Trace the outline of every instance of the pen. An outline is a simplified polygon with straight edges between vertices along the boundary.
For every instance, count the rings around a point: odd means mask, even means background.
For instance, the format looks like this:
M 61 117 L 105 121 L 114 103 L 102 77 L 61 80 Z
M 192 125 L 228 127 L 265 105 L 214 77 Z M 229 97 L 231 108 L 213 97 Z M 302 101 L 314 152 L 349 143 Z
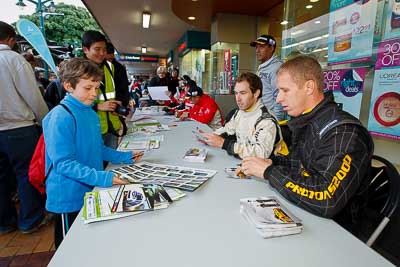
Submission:
M 113 205 L 111 211 L 112 213 L 116 212 L 119 202 L 122 196 L 123 190 L 124 192 L 125 185 L 121 185 L 118 190 L 117 193 L 116 197 L 115 197 Z

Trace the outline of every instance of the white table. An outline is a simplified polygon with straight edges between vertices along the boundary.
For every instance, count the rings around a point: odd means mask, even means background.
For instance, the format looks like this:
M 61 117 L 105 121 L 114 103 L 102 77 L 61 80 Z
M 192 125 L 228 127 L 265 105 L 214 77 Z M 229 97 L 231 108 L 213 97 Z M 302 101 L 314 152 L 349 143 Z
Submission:
M 164 132 L 165 138 L 161 145 L 160 149 L 149 153 L 144 160 L 158 163 L 212 169 L 218 170 L 217 175 L 193 193 L 187 193 L 186 197 L 174 203 L 167 209 L 109 221 L 85 225 L 79 216 L 48 266 L 66 267 L 89 266 L 102 266 L 191 267 L 238 266 L 242 267 L 279 266 L 322 266 L 326 267 L 349 266 L 392 266 L 388 261 L 347 232 L 333 221 L 315 216 L 294 206 L 279 196 L 283 204 L 304 222 L 304 229 L 301 234 L 264 240 L 256 233 L 255 229 L 244 221 L 239 214 L 239 198 L 277 195 L 268 184 L 255 180 L 238 180 L 226 178 L 222 168 L 235 166 L 239 161 L 227 155 L 225 151 L 210 148 L 207 160 L 204 164 L 183 162 L 181 157 L 189 147 L 200 147 L 201 145 L 194 140 L 190 131 L 198 124 L 191 122 L 182 122 L 172 131 Z

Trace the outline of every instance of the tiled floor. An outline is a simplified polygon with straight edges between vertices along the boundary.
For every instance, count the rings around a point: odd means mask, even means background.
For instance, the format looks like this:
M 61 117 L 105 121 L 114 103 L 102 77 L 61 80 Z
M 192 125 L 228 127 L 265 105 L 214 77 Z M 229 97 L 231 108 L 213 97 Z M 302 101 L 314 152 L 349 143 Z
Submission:
M 17 231 L 4 235 L 0 235 L 0 267 L 23 267 L 38 267 L 47 266 L 55 251 L 54 242 L 53 223 L 47 224 L 49 225 L 44 226 L 34 233 L 30 234 L 23 234 Z

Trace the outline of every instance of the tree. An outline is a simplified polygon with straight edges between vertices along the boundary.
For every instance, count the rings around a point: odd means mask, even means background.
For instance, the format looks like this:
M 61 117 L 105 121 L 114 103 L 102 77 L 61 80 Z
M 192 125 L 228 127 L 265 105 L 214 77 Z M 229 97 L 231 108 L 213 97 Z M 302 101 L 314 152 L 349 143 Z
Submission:
M 46 39 L 54 41 L 60 45 L 74 45 L 79 44 L 81 47 L 81 37 L 84 32 L 88 30 L 96 30 L 101 31 L 101 30 L 97 23 L 91 15 L 85 8 L 62 3 L 56 4 L 56 12 L 65 14 L 63 15 L 65 16 L 49 15 L 45 17 L 45 27 Z M 39 28 L 39 13 L 35 13 L 31 15 L 23 15 L 19 18 L 24 18 L 29 20 L 36 24 Z

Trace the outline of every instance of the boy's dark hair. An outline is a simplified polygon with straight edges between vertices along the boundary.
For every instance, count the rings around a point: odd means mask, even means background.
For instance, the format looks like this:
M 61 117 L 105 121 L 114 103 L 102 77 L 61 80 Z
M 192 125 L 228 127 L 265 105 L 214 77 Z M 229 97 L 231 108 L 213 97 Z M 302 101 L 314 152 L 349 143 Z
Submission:
M 74 58 L 70 60 L 62 62 L 60 65 L 59 75 L 62 82 L 66 82 L 71 84 L 72 88 L 75 88 L 80 79 L 89 79 L 93 81 L 102 81 L 103 77 L 103 72 L 98 65 L 94 63 L 87 59 L 81 58 Z
M 0 21 L 0 40 L 3 41 L 9 38 L 14 38 L 16 37 L 16 33 L 13 27 L 10 25 L 2 21 Z
M 82 47 L 85 47 L 89 49 L 93 43 L 104 41 L 106 44 L 107 42 L 107 41 L 104 35 L 101 33 L 97 31 L 93 30 L 88 30 L 90 31 L 86 31 L 82 36 Z
M 236 78 L 236 83 L 245 81 L 248 83 L 252 93 L 254 94 L 258 90 L 260 90 L 260 94 L 259 94 L 258 98 L 261 98 L 262 96 L 262 90 L 263 88 L 261 79 L 255 74 L 250 72 L 244 72 L 246 73 L 241 73 L 237 79 Z

